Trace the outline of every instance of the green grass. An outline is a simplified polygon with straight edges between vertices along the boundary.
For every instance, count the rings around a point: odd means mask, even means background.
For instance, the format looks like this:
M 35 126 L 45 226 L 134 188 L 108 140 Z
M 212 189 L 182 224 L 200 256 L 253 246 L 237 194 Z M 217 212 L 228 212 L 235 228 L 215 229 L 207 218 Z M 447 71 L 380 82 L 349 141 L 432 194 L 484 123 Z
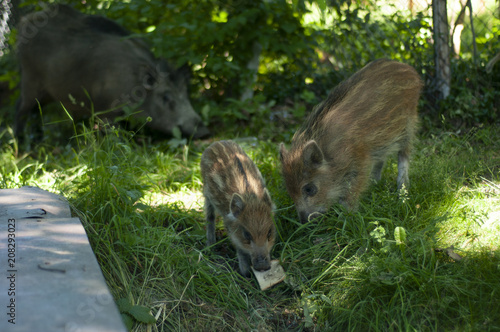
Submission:
M 146 324 L 126 313 L 134 331 L 370 331 L 500 331 L 500 132 L 494 126 L 472 130 L 466 134 L 438 133 L 423 135 L 416 145 L 410 174 L 411 186 L 408 192 L 396 193 L 397 166 L 395 160 L 388 161 L 380 183 L 374 183 L 363 197 L 358 212 L 350 213 L 337 206 L 318 222 L 301 225 L 281 180 L 277 147 L 278 141 L 240 140 L 243 147 L 261 169 L 278 209 L 275 218 L 278 234 L 272 257 L 279 258 L 289 277 L 284 282 L 264 292 L 259 290 L 255 279 L 246 279 L 238 274 L 236 255 L 219 223 L 216 249 L 206 250 L 199 158 L 210 141 L 190 142 L 187 146 L 171 148 L 166 141 L 154 144 L 118 130 L 112 130 L 105 136 L 87 129 L 70 144 L 42 144 L 28 154 L 19 152 L 9 128 L 1 132 L 0 187 L 5 188 L 33 185 L 67 196 L 74 214 L 81 219 L 115 300 L 147 308 L 156 319 L 156 324 Z M 293 128 L 279 136 L 291 137 Z M 232 138 L 228 132 L 218 138 Z

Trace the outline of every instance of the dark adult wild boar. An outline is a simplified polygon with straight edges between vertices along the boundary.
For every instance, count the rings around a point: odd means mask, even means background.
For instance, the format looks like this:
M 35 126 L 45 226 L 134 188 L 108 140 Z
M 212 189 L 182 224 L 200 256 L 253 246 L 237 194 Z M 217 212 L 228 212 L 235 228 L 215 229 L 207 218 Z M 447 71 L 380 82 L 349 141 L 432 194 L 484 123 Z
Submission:
M 226 230 L 237 251 L 239 262 L 239 268 L 242 275 L 250 276 L 250 264 L 256 271 L 265 271 L 270 269 L 270 253 L 275 241 L 275 226 L 273 222 L 273 210 L 274 206 L 261 174 L 256 166 L 239 145 L 232 141 L 222 141 L 211 144 L 203 153 L 201 159 L 201 173 L 204 185 L 203 190 L 205 198 L 205 211 L 207 222 L 207 246 L 215 244 L 215 219 L 217 214 L 222 216 Z
M 384 162 L 389 154 L 398 152 L 398 188 L 409 185 L 408 173 L 410 152 L 418 123 L 417 106 L 422 84 L 420 77 L 411 66 L 391 60 L 377 60 L 369 64 L 336 87 L 321 104 L 316 107 L 303 125 L 295 134 L 289 152 L 281 143 L 280 152 L 282 172 L 287 189 L 295 204 L 301 221 L 306 222 L 312 214 L 326 212 L 331 205 L 339 202 L 351 209 L 355 209 L 360 195 L 367 187 L 371 172 L 376 180 L 380 179 Z
M 54 4 L 43 11 L 33 13 L 23 17 L 18 27 L 18 56 L 21 66 L 21 95 L 17 111 L 15 128 L 16 134 L 22 134 L 28 114 L 38 113 L 38 100 L 42 106 L 52 101 L 60 101 L 73 117 L 78 119 L 89 115 L 92 108 L 95 112 L 110 111 L 99 116 L 112 120 L 125 109 L 140 111 L 139 116 L 153 118 L 147 125 L 152 129 L 168 135 L 177 127 L 186 136 L 202 137 L 208 134 L 208 129 L 202 124 L 200 116 L 194 111 L 188 98 L 186 76 L 182 72 L 171 69 L 165 62 L 156 60 L 143 42 L 136 38 L 132 38 L 126 30 L 114 22 L 103 17 L 83 14 L 67 6 Z

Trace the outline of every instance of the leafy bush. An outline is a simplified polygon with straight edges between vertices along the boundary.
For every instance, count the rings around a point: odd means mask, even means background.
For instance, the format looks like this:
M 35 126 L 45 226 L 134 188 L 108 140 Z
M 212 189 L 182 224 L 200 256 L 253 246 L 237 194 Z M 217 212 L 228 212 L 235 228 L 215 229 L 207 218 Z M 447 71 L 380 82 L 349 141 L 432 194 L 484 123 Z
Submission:
M 183 0 L 166 1 L 158 0 L 125 2 L 119 1 L 88 0 L 84 2 L 61 1 L 87 13 L 104 15 L 115 20 L 133 32 L 149 40 L 155 54 L 168 59 L 176 65 L 189 64 L 192 69 L 193 96 L 200 109 L 206 109 L 205 119 L 217 123 L 224 122 L 238 125 L 241 113 L 232 101 L 239 99 L 243 91 L 252 86 L 255 73 L 246 67 L 254 55 L 256 45 L 262 47 L 255 91 L 262 96 L 254 101 L 277 106 L 299 102 L 309 109 L 324 98 L 333 87 L 370 61 L 383 57 L 395 59 L 413 65 L 422 76 L 426 84 L 421 110 L 424 127 L 444 124 L 449 127 L 460 125 L 472 126 L 481 123 L 498 121 L 498 71 L 486 76 L 481 68 L 498 51 L 500 43 L 495 36 L 499 28 L 497 17 L 477 17 L 481 28 L 476 31 L 479 59 L 473 59 L 472 47 L 463 47 L 459 59 L 454 59 L 452 65 L 452 96 L 446 101 L 438 101 L 434 89 L 434 54 L 432 40 L 432 22 L 429 9 L 414 13 L 394 8 L 385 1 L 354 1 L 338 0 L 329 2 L 306 0 L 288 2 L 279 0 L 265 1 L 233 0 L 219 1 L 207 0 L 195 2 Z M 0 79 L 15 83 L 17 77 L 10 63 L 9 69 Z M 256 115 L 266 119 L 273 110 L 266 106 L 250 116 L 255 120 Z M 470 45 L 472 39 L 470 29 L 465 28 L 462 36 L 463 44 Z M 40 4 L 34 0 L 23 1 L 23 6 L 31 5 L 40 9 Z M 228 112 L 219 112 L 220 108 L 229 104 Z M 230 114 L 234 121 L 220 118 Z M 473 110 L 466 105 L 480 105 Z
M 195 80 L 199 83 L 199 87 L 210 92 L 210 97 L 216 99 L 222 94 L 231 97 L 239 97 L 241 92 L 247 85 L 253 74 L 246 66 L 253 56 L 253 48 L 257 42 L 262 48 L 261 68 L 266 72 L 268 65 L 279 58 L 292 59 L 310 53 L 312 39 L 306 36 L 300 20 L 305 11 L 304 5 L 293 7 L 284 1 L 202 1 L 194 2 L 181 0 L 165 2 L 160 0 L 153 0 L 146 3 L 139 1 L 129 3 L 115 2 L 105 5 L 98 1 L 90 2 L 95 7 L 106 7 L 105 14 L 135 32 L 144 33 L 154 46 L 154 52 L 159 56 L 171 59 L 178 65 L 189 63 L 193 69 Z
M 500 93 L 498 77 L 498 71 L 488 74 L 481 68 L 474 64 L 472 60 L 454 60 L 452 63 L 452 70 L 455 74 L 452 81 L 452 88 L 449 97 L 439 103 L 439 114 L 444 128 L 469 128 L 472 126 L 481 126 L 487 123 L 497 123 L 500 119 Z M 472 68 L 477 68 L 477 70 L 472 70 Z

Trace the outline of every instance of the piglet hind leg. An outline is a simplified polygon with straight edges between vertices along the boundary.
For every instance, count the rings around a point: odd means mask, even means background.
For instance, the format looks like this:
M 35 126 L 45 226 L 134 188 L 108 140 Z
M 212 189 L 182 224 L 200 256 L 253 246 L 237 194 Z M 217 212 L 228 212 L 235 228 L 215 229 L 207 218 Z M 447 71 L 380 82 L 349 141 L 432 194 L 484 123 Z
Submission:
M 399 142 L 398 163 L 398 175 L 397 180 L 398 192 L 403 188 L 403 184 L 406 189 L 410 188 L 409 175 L 409 168 L 411 151 L 417 128 L 418 119 L 416 115 L 408 117 L 408 122 L 406 126 L 404 134 Z
M 376 161 L 373 167 L 372 171 L 372 175 L 373 179 L 377 182 L 379 182 L 381 179 L 382 170 L 384 166 L 384 161 Z
M 403 184 L 405 188 L 409 188 L 409 149 L 404 149 L 398 152 L 398 175 L 397 180 L 398 190 L 402 190 L 403 186 Z
M 208 199 L 206 199 L 205 202 L 205 211 L 207 223 L 206 227 L 207 245 L 207 246 L 211 246 L 216 243 L 214 242 L 216 241 L 215 234 L 215 211 L 214 206 L 210 203 Z
M 356 211 L 359 206 L 359 199 L 362 192 L 367 188 L 370 178 L 370 171 L 373 175 L 373 169 L 370 169 L 370 165 L 367 158 L 360 158 L 361 161 L 358 165 L 357 169 L 353 170 L 349 176 L 347 177 L 348 187 L 346 195 L 341 198 L 340 203 L 346 207 L 350 211 Z

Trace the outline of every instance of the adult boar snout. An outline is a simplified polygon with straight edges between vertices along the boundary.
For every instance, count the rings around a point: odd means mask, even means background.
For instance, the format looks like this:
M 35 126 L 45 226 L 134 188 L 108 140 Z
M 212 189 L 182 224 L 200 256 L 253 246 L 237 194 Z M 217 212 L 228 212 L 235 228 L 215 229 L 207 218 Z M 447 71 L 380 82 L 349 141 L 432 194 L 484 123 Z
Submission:
M 201 125 L 197 127 L 194 133 L 193 138 L 195 139 L 199 139 L 208 137 L 212 134 L 211 133 L 208 128 L 201 124 Z

